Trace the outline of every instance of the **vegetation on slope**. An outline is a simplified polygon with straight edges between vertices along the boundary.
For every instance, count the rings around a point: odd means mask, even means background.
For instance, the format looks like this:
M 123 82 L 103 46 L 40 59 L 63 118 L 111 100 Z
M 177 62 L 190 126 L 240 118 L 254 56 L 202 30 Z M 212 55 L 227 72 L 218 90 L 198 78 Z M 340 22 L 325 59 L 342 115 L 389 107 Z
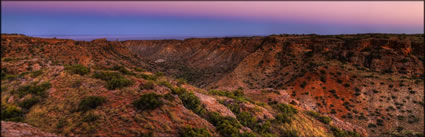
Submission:
M 309 133 L 319 136 L 359 136 L 360 134 L 341 128 L 340 122 L 331 122 L 334 118 L 341 118 L 345 121 L 362 125 L 371 125 L 367 132 L 377 136 L 391 122 L 385 121 L 397 119 L 405 129 L 398 132 L 409 131 L 424 121 L 416 111 L 417 106 L 423 107 L 423 95 L 420 91 L 424 75 L 416 74 L 422 68 L 414 69 L 410 62 L 424 61 L 416 50 L 418 44 L 413 42 L 411 47 L 404 47 L 400 54 L 396 40 L 380 47 L 387 36 L 380 37 L 376 40 L 368 40 L 359 36 L 305 36 L 306 39 L 313 39 L 319 43 L 330 41 L 337 43 L 334 48 L 290 36 L 273 36 L 262 40 L 261 46 L 247 50 L 243 48 L 252 48 L 248 45 L 240 49 L 247 54 L 242 56 L 237 53 L 231 53 L 238 59 L 232 60 L 228 68 L 219 68 L 224 64 L 212 65 L 219 69 L 210 68 L 200 71 L 192 66 L 204 66 L 193 61 L 195 65 L 188 67 L 188 73 L 179 73 L 190 82 L 209 87 L 217 86 L 208 91 L 192 87 L 183 79 L 172 80 L 164 75 L 169 73 L 151 73 L 144 70 L 165 70 L 160 68 L 156 69 L 157 65 L 143 66 L 140 60 L 119 43 L 110 42 L 96 43 L 55 40 L 51 41 L 23 37 L 15 40 L 4 41 L 6 48 L 2 48 L 2 67 L 1 71 L 2 87 L 2 120 L 26 122 L 49 131 L 71 136 L 77 135 L 124 136 L 164 136 L 168 135 L 199 136 L 305 136 Z M 226 106 L 233 114 L 229 116 L 220 111 L 207 110 L 208 101 L 218 102 Z M 379 68 L 379 63 L 385 58 L 392 58 L 397 70 L 387 70 L 387 68 Z M 390 56 L 375 56 L 391 48 L 398 55 L 405 54 L 410 56 L 402 58 Z M 368 41 L 380 46 L 357 46 L 356 41 Z M 233 84 L 241 89 L 216 90 L 226 84 Z M 80 51 L 72 56 L 56 56 L 63 52 Z M 300 104 L 305 104 L 317 111 L 304 111 Z M 338 49 L 340 40 L 347 41 L 344 45 L 348 48 Z M 177 71 L 169 63 L 165 71 Z M 377 106 L 362 107 L 368 101 Z M 296 41 L 282 43 L 283 37 Z M 271 117 L 262 117 L 263 111 L 269 112 Z M 207 100 L 201 96 L 208 96 L 215 100 Z M 236 70 L 241 73 L 227 75 Z M 211 79 L 203 80 L 204 76 L 211 76 Z M 221 82 L 211 86 L 211 81 Z M 237 42 L 232 47 L 238 49 Z M 252 59 L 248 55 L 258 55 Z M 238 62 L 239 58 L 247 62 Z M 256 62 L 253 69 L 251 63 Z M 66 46 L 52 46 L 57 44 Z M 229 57 L 223 53 L 224 58 Z M 401 114 L 395 116 L 389 114 Z

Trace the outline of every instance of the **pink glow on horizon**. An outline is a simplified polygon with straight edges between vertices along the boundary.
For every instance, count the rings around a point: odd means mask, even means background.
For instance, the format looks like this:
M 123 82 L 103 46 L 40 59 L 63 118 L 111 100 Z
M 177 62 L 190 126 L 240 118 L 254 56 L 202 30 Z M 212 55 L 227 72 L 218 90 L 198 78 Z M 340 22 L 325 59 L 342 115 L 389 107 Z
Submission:
M 207 17 L 229 19 L 264 20 L 270 20 L 278 22 L 291 21 L 328 23 L 347 24 L 383 25 L 396 26 L 400 25 L 411 26 L 423 26 L 424 22 L 424 1 L 410 2 L 366 2 L 362 1 L 324 2 L 295 2 L 291 1 L 271 2 L 231 2 L 217 1 L 197 2 L 193 1 L 167 2 L 163 1 L 159 2 L 150 2 L 146 1 L 132 2 L 80 2 L 2 2 L 3 8 L 18 8 L 15 10 L 31 10 L 45 12 L 57 11 L 58 13 L 62 12 L 88 14 L 96 14 L 104 16 L 121 16 L 128 15 L 132 16 L 143 15 L 173 16 L 182 17 Z

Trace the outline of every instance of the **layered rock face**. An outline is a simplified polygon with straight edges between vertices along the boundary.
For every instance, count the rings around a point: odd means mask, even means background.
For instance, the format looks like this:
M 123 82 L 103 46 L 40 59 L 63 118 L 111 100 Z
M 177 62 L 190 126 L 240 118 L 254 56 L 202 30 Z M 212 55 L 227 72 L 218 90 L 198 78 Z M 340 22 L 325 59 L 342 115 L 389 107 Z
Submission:
M 148 62 L 150 62 L 159 69 L 179 77 L 183 77 L 200 87 L 208 87 L 221 86 L 219 87 L 246 86 L 240 84 L 244 79 L 239 78 L 235 79 L 238 83 L 226 81 L 229 75 L 233 77 L 232 73 L 240 73 L 244 71 L 261 71 L 265 70 L 266 76 L 273 76 L 282 77 L 274 74 L 284 72 L 289 66 L 289 71 L 293 71 L 293 66 L 297 65 L 301 66 L 310 63 L 319 63 L 323 61 L 336 60 L 346 64 L 367 68 L 371 71 L 376 71 L 381 73 L 400 74 L 410 77 L 419 78 L 423 77 L 424 44 L 422 35 L 402 35 L 364 34 L 362 35 L 345 35 L 331 36 L 303 35 L 285 35 L 261 37 L 239 38 L 188 39 L 183 41 L 173 40 L 141 41 L 125 41 L 124 44 L 132 51 Z M 254 86 L 254 88 L 262 88 L 266 87 L 279 88 L 283 85 L 279 83 L 275 85 L 266 85 Z M 263 82 L 270 82 L 268 78 Z M 242 70 L 235 70 L 239 67 Z M 154 62 L 160 60 L 160 62 Z
M 256 51 L 259 46 L 263 43 L 263 38 L 257 37 L 252 38 L 240 38 L 196 39 L 189 39 L 182 41 L 173 40 L 147 41 L 127 41 L 123 42 L 129 49 L 142 58 L 145 62 L 149 62 L 152 67 L 158 71 L 165 72 L 172 74 L 178 77 L 183 77 L 188 80 L 201 87 L 205 87 L 208 84 L 218 80 L 226 74 L 230 72 L 249 54 Z M 200 82 L 199 79 L 203 79 Z
M 307 35 L 278 35 L 263 37 L 231 38 L 191 39 L 180 41 L 175 40 L 163 41 L 125 41 L 124 44 L 146 62 L 150 63 L 154 71 L 158 70 L 179 78 L 185 78 L 191 83 L 202 88 L 213 89 L 217 88 L 230 90 L 242 87 L 242 88 L 260 91 L 267 89 L 284 90 L 288 93 L 306 109 L 311 109 L 334 116 L 366 128 L 371 136 L 378 136 L 389 130 L 401 127 L 422 131 L 423 126 L 414 126 L 423 123 L 422 119 L 417 123 L 413 123 L 408 120 L 398 120 L 413 114 L 418 117 L 423 117 L 423 105 L 417 102 L 423 102 L 423 92 L 414 92 L 424 90 L 423 86 L 424 72 L 424 35 L 395 35 L 373 34 L 362 34 L 360 35 L 343 35 L 329 36 Z M 374 125 L 383 120 L 387 121 L 382 124 L 374 129 Z M 397 108 L 392 113 L 392 108 Z M 277 96 L 275 100 L 281 100 Z M 154 62 L 161 59 L 161 62 Z M 266 97 L 272 99 L 275 97 Z

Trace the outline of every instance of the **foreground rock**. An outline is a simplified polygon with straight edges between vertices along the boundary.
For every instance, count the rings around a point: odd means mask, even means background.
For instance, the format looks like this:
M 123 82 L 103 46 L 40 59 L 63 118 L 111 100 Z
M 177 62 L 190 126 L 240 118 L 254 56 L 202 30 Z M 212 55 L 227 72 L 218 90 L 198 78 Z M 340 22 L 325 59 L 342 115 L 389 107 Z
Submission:
M 25 123 L 9 122 L 1 121 L 1 133 L 2 137 L 60 137 L 60 136 L 50 133 L 44 132 L 37 128 L 32 127 L 32 126 Z

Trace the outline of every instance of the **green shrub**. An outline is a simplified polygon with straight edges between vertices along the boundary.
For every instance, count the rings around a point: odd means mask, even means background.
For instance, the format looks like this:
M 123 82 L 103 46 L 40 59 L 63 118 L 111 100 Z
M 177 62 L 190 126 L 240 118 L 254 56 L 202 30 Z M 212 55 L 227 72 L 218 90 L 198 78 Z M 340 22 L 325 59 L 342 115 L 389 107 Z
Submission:
M 93 122 L 95 121 L 100 117 L 92 113 L 89 113 L 85 115 L 82 120 L 84 122 Z
M 134 83 L 130 80 L 125 78 L 114 78 L 114 79 L 107 81 L 107 86 L 106 84 L 107 89 L 112 90 L 119 88 L 121 88 L 129 86 L 133 84 Z
M 362 95 L 360 94 L 362 93 L 357 92 L 353 95 L 358 96 Z
M 73 82 L 71 86 L 73 88 L 78 88 L 82 85 L 82 81 L 81 80 L 77 80 Z
M 115 66 L 111 69 L 114 70 L 118 71 L 125 75 L 133 75 L 135 74 L 124 67 L 122 66 Z
M 307 83 L 304 81 L 300 84 L 300 87 L 304 89 Z
M 247 112 L 242 112 L 237 115 L 237 119 L 239 120 L 242 125 L 252 128 L 254 128 L 257 122 L 257 120 L 251 113 Z
M 141 86 L 139 86 L 141 90 L 145 90 L 154 89 L 154 83 L 152 81 L 148 81 L 146 82 L 139 85 Z
M 216 130 L 223 136 L 230 137 L 239 136 L 239 130 L 241 127 L 236 119 L 235 119 L 231 117 L 224 117 L 217 122 L 216 126 Z
M 65 120 L 67 119 L 62 118 L 60 119 L 59 119 L 57 124 L 56 125 L 56 129 L 62 129 L 69 123 Z
M 185 88 L 179 87 L 175 87 L 177 88 L 171 88 L 172 93 L 175 94 L 180 95 L 184 93 L 184 92 L 188 92 L 187 91 Z
M 31 77 L 34 78 L 35 78 L 41 75 L 42 73 L 43 75 L 43 71 L 41 70 L 37 70 L 39 71 L 35 71 L 31 73 Z
M 233 98 L 240 97 L 244 96 L 243 90 L 242 89 L 238 89 L 232 92 L 228 91 L 225 91 L 213 89 L 208 91 L 210 92 L 209 93 L 213 95 L 225 96 L 228 97 Z
M 27 71 L 28 72 L 23 72 L 18 75 L 17 77 L 20 78 L 22 78 L 26 75 L 31 73 Z
M 45 91 L 51 88 L 51 84 L 49 82 L 45 82 L 39 85 L 32 84 L 24 86 L 18 88 L 17 92 L 20 97 L 22 97 L 28 94 L 31 94 L 40 96 L 45 97 L 46 95 Z
M 238 89 L 234 91 L 233 92 L 233 96 L 238 97 L 243 97 L 244 95 L 244 93 L 242 89 Z
M 291 93 L 291 96 L 296 96 L 296 92 L 295 91 Z
M 15 106 L 6 104 L 1 104 L 1 120 L 8 121 L 13 121 L 18 122 L 23 121 L 24 117 L 23 119 L 24 113 L 23 114 L 22 110 Z
M 146 80 L 156 80 L 157 78 L 158 77 L 154 75 L 150 75 L 141 73 L 142 74 L 137 75 L 138 78 L 142 78 Z
M 46 90 L 50 88 L 51 88 L 51 86 L 50 82 L 44 82 L 42 83 L 38 86 L 42 89 L 45 89 Z
M 201 106 L 201 102 L 199 98 L 195 95 L 194 94 L 194 93 L 188 91 L 184 91 L 183 93 L 179 95 L 179 97 L 182 101 L 184 106 L 189 109 L 195 112 L 195 113 L 199 113 L 200 112 L 202 108 Z
M 134 83 L 130 80 L 123 77 L 120 73 L 116 72 L 95 72 L 93 76 L 95 78 L 103 80 L 107 82 L 106 88 L 112 90 L 117 88 L 121 88 L 129 86 L 133 84 Z
M 368 124 L 368 128 L 372 128 L 377 127 L 376 124 L 370 123 Z
M 380 126 L 384 126 L 383 120 L 381 119 L 377 119 L 377 121 L 376 125 Z
M 164 73 L 162 72 L 158 72 L 154 74 L 158 77 L 164 76 Z
M 293 116 L 293 115 L 298 113 L 298 110 L 293 107 L 292 105 L 286 104 L 273 104 L 272 107 L 280 112 L 274 117 L 276 118 L 275 121 L 279 123 L 290 123 Z
M 5 79 L 12 81 L 10 80 L 16 80 L 18 77 L 18 75 L 16 75 L 6 74 L 5 77 Z
M 404 116 L 400 115 L 398 115 L 397 118 L 398 120 L 402 121 L 406 118 Z
M 299 137 L 298 134 L 299 133 L 295 130 L 284 130 L 280 131 L 280 136 L 287 137 Z
M 172 91 L 175 94 L 177 94 L 185 107 L 191 110 L 195 113 L 200 114 L 204 111 L 206 110 L 203 108 L 202 107 L 200 99 L 192 92 L 188 91 L 187 90 L 183 88 L 177 87 L 178 88 L 173 88 Z
M 350 84 L 347 83 L 346 82 L 343 86 L 347 88 L 350 87 Z
M 360 137 L 362 136 L 358 133 L 350 131 L 341 130 L 335 127 L 331 127 L 331 130 L 334 136 L 337 137 Z
M 240 107 L 239 103 L 230 103 L 226 104 L 222 103 L 223 104 L 228 108 L 235 114 L 240 114 L 241 112 L 240 111 Z
M 180 132 L 180 136 L 183 137 L 212 137 L 212 135 L 204 128 L 197 128 L 187 127 L 189 128 L 184 128 L 182 132 Z
M 321 82 L 326 83 L 326 77 L 322 76 L 320 76 L 320 81 L 323 81 Z
M 307 111 L 306 113 L 311 116 L 323 123 L 326 124 L 330 124 L 330 123 L 332 119 L 326 116 L 322 116 L 322 115 L 316 112 L 312 111 Z
M 355 87 L 355 92 L 360 92 L 360 89 L 357 87 Z
M 78 108 L 79 111 L 87 111 L 92 109 L 96 109 L 99 105 L 100 106 L 106 102 L 106 98 L 99 96 L 88 96 L 86 97 L 81 100 L 80 101 Z
M 218 121 L 223 117 L 217 112 L 208 112 L 207 116 L 206 116 L 208 121 L 212 124 L 215 125 L 219 122 Z
M 224 96 L 231 98 L 238 101 L 244 102 L 248 101 L 252 103 L 254 102 L 248 99 L 249 98 L 244 97 L 244 93 L 242 89 L 238 89 L 231 92 L 229 91 L 225 91 L 214 89 L 210 90 L 208 92 L 213 95 Z
M 143 95 L 139 98 L 139 99 L 133 102 L 134 107 L 139 110 L 152 110 L 162 106 L 164 104 L 162 100 L 161 101 L 162 96 L 155 93 L 147 93 Z
M 255 131 L 261 135 L 262 136 L 273 136 L 275 135 L 271 134 L 270 135 L 271 129 L 272 126 L 270 121 L 265 121 L 262 123 L 257 123 L 256 127 L 254 128 L 254 132 Z
M 414 115 L 409 115 L 408 118 L 408 123 L 412 124 L 413 123 L 417 123 L 421 120 L 419 118 Z
M 297 114 L 298 112 L 298 110 L 291 105 L 289 104 L 274 104 L 273 107 L 274 108 L 283 113 L 290 114 Z
M 170 93 L 165 94 L 164 97 L 163 95 L 164 99 L 171 101 L 173 101 L 175 99 L 173 95 Z
M 292 115 L 291 115 L 284 113 L 279 113 L 275 116 L 275 120 L 280 123 L 290 123 L 292 122 L 291 117 L 292 119 Z
M 233 94 L 231 92 L 219 90 L 213 89 L 211 90 L 208 91 L 208 92 L 213 95 L 224 96 L 230 96 Z
M 2 59 L 4 60 L 3 61 L 7 62 L 12 61 L 17 59 L 11 58 L 6 57 Z
M 69 73 L 83 75 L 88 74 L 90 71 L 90 69 L 80 64 L 73 64 L 75 65 L 72 65 L 68 66 L 70 65 L 65 66 L 65 70 L 69 72 Z
M 28 72 L 23 72 L 18 75 L 19 78 L 23 78 L 25 75 L 30 74 L 35 74 L 32 72 L 30 72 L 26 71 Z M 38 76 L 40 75 L 38 75 L 34 77 L 32 78 L 34 78 Z M 40 76 L 42 74 L 41 72 Z M 41 71 L 40 69 L 39 71 Z M 35 72 L 37 72 L 36 70 Z
M 334 94 L 336 94 L 336 90 L 332 89 L 327 91 Z
M 138 72 L 143 72 L 145 70 L 143 68 L 139 68 L 137 67 L 133 69 Z
M 221 101 L 219 102 L 227 106 L 235 115 L 236 113 L 237 118 L 241 124 L 254 130 L 257 132 L 259 132 L 261 136 L 266 137 L 275 137 L 275 135 L 270 133 L 270 130 L 271 126 L 269 121 L 265 122 L 262 125 L 259 120 L 258 122 L 257 120 L 251 113 L 247 112 L 241 112 L 240 105 L 241 102 L 233 103 L 227 103 L 227 104 Z M 244 137 L 244 136 L 251 137 L 252 135 L 256 136 L 254 134 L 245 132 L 247 133 L 240 134 L 239 136 Z
M 330 113 L 332 114 L 336 114 L 337 113 L 335 109 L 331 109 Z
M 240 133 L 240 137 L 256 137 L 258 136 L 251 132 L 245 132 L 241 134 Z
M 123 77 L 120 73 L 116 72 L 100 72 L 96 71 L 95 73 L 94 71 L 93 77 L 97 79 L 100 79 L 105 81 L 109 81 L 113 79 L 116 79 L 123 78 Z
M 184 78 L 180 78 L 178 79 L 177 80 L 177 85 L 179 86 L 187 83 L 187 82 Z
M 208 121 L 213 124 L 216 128 L 216 131 L 221 134 L 220 135 L 228 137 L 238 136 L 240 135 L 239 130 L 241 128 L 240 124 L 235 118 L 229 117 L 224 117 L 219 114 L 220 113 L 214 112 L 209 112 L 207 118 Z
M 159 85 L 167 87 L 170 89 L 173 89 L 173 86 L 167 81 L 161 81 L 160 80 Z
M 19 103 L 19 106 L 22 108 L 26 109 L 30 109 L 31 107 L 39 102 L 40 102 L 40 98 L 36 97 L 31 97 L 33 98 L 26 99 Z

